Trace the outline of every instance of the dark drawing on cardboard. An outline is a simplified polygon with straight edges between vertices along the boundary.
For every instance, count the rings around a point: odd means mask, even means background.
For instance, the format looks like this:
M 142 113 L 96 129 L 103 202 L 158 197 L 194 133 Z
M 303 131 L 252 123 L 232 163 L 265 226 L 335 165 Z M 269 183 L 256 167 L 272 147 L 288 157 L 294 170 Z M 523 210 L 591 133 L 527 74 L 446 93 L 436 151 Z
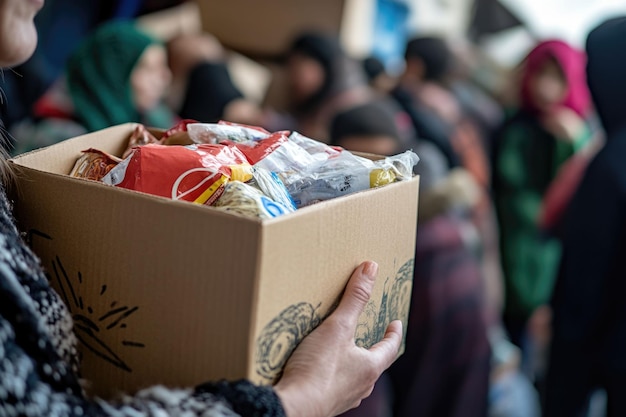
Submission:
M 50 282 L 54 280 L 61 296 L 73 317 L 75 334 L 80 343 L 92 353 L 118 368 L 128 372 L 132 372 L 130 366 L 123 360 L 121 355 L 111 346 L 104 342 L 100 335 L 119 326 L 120 330 L 127 327 L 126 320 L 138 310 L 139 306 L 123 306 L 117 307 L 118 301 L 112 302 L 108 311 L 99 314 L 94 311 L 93 307 L 85 304 L 80 291 L 84 278 L 81 272 L 77 273 L 75 281 L 71 279 L 58 255 L 52 261 L 51 271 L 46 274 Z M 32 246 L 34 237 L 52 240 L 49 235 L 32 229 L 27 236 L 28 243 Z M 120 343 L 125 347 L 138 348 L 145 348 L 144 344 L 138 341 L 124 340 Z M 108 286 L 102 285 L 99 292 L 99 296 L 105 296 Z
M 306 336 L 321 322 L 321 318 L 318 312 L 319 304 L 317 308 L 308 303 L 303 302 L 291 306 L 281 312 L 279 316 L 273 319 L 265 328 L 262 335 L 257 339 L 257 373 L 268 380 L 272 380 L 278 377 L 280 371 L 299 342 Z
M 123 322 L 137 311 L 138 307 L 121 306 L 116 308 L 117 302 L 111 303 L 111 309 L 98 317 L 91 306 L 85 306 L 79 291 L 83 278 L 81 272 L 77 273 L 79 286 L 75 288 L 67 273 L 58 255 L 52 262 L 52 270 L 63 299 L 72 314 L 75 325 L 75 332 L 78 339 L 87 349 L 100 358 L 125 371 L 133 372 L 129 366 L 113 348 L 105 343 L 99 335 L 103 332 L 117 327 L 124 328 L 126 323 Z M 123 339 L 122 345 L 127 347 L 142 348 L 146 346 L 142 343 Z M 100 292 L 101 296 L 105 294 L 107 286 L 103 285 Z
M 386 323 L 396 320 L 400 320 L 404 323 L 403 330 L 404 334 L 406 335 L 411 299 L 414 269 L 414 260 L 410 260 L 401 267 L 396 274 L 396 278 L 392 286 L 390 296 L 386 303 L 386 310 L 387 318 Z M 383 335 L 385 329 L 382 329 Z
M 322 318 L 318 311 L 320 306 L 315 308 L 309 303 L 302 302 L 298 304 L 292 305 L 285 309 L 266 326 L 257 340 L 256 361 L 256 371 L 258 375 L 271 382 L 279 378 L 281 370 L 300 341 L 321 323 Z M 388 277 L 384 282 L 383 295 L 379 304 L 372 299 L 367 305 L 356 328 L 355 343 L 359 346 L 369 348 L 383 338 L 387 326 L 391 321 L 399 319 L 406 323 L 408 318 L 414 263 L 412 258 L 399 268 L 393 280 Z

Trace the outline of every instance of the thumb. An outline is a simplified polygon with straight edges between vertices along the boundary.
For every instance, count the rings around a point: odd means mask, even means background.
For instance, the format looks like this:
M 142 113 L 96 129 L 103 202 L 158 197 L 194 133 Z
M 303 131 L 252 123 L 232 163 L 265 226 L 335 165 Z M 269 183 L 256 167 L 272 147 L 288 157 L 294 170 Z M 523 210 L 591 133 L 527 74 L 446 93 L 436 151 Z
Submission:
M 379 266 L 374 262 L 364 262 L 355 270 L 347 284 L 344 294 L 338 306 L 333 314 L 339 321 L 343 322 L 348 326 L 356 328 L 359 316 L 363 311 L 371 296 Z
M 370 348 L 369 351 L 374 361 L 381 371 L 381 372 L 389 367 L 394 362 L 398 355 L 403 335 L 403 328 L 401 320 L 395 320 L 389 324 L 384 337 L 382 340 Z

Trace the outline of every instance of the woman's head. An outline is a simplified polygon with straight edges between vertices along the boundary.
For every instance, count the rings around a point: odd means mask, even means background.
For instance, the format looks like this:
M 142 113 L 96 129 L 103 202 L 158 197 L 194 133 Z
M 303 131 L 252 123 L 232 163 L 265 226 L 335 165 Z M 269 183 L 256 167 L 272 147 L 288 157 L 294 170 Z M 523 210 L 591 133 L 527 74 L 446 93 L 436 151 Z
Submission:
M 34 17 L 44 4 L 44 0 L 0 0 L 0 68 L 15 66 L 25 61 L 31 56 L 35 49 L 37 42 L 37 34 L 34 23 Z M 11 178 L 10 170 L 6 161 L 6 150 L 0 143 L 0 182 L 7 183 Z
M 287 81 L 291 104 L 296 108 L 308 110 L 320 104 L 324 99 L 353 85 L 364 83 L 364 76 L 359 67 L 346 56 L 336 38 L 318 33 L 306 33 L 296 38 L 285 57 Z
M 427 81 L 438 82 L 443 82 L 448 75 L 451 69 L 453 60 L 453 55 L 444 39 L 437 37 L 425 36 L 412 39 L 407 43 L 405 51 L 405 59 L 406 65 L 405 74 L 405 78 L 409 78 L 419 82 Z
M 322 95 L 330 89 L 334 70 L 337 60 L 341 59 L 342 52 L 337 41 L 328 36 L 310 33 L 301 35 L 295 40 L 287 54 L 286 63 L 288 86 L 292 102 L 296 104 L 302 104 L 317 96 Z
M 127 122 L 139 122 L 144 114 L 155 108 L 160 102 L 172 78 L 167 65 L 167 57 L 164 47 L 130 23 L 117 22 L 104 25 L 98 29 L 74 52 L 69 61 L 67 71 L 67 81 L 77 117 L 90 130 L 97 130 L 116 124 Z
M 575 49 L 562 41 L 553 40 L 541 43 L 530 52 L 525 61 L 522 79 L 521 99 L 523 108 L 532 112 L 541 113 L 546 113 L 558 107 L 567 107 L 584 117 L 588 113 L 590 105 L 590 97 L 586 83 L 585 68 L 586 59 L 583 52 Z
M 131 88 L 133 97 L 133 101 L 137 109 L 143 113 L 152 109 L 159 104 L 170 82 L 171 78 L 167 63 L 166 49 L 157 43 L 146 48 L 134 68 L 131 74 Z
M 0 0 L 0 67 L 8 67 L 17 65 L 23 62 L 31 56 L 36 46 L 37 40 L 37 34 L 34 23 L 34 17 L 44 4 L 44 0 Z

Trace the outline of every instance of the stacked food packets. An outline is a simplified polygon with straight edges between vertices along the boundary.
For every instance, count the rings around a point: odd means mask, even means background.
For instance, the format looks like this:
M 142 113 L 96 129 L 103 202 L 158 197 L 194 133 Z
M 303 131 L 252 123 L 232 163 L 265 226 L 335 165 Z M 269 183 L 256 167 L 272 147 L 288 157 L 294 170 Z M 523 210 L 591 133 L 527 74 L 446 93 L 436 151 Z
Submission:
M 129 145 L 123 160 L 94 149 L 86 150 L 69 175 L 99 181 L 113 186 L 214 207 L 218 209 L 263 219 L 274 218 L 308 205 L 398 181 L 410 179 L 419 157 L 411 151 L 375 161 L 355 155 L 344 149 L 330 146 L 305 137 L 296 132 L 282 131 L 272 133 L 260 128 L 221 122 L 217 124 L 204 124 L 186 120 L 164 133 L 159 140 L 140 124 L 129 140 Z

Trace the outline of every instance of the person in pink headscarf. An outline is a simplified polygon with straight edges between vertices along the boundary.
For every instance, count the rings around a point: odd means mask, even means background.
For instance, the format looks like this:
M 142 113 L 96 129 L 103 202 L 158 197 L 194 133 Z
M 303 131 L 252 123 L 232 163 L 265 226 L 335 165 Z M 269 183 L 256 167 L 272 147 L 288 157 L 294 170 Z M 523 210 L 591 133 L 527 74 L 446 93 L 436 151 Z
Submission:
M 505 285 L 505 299 L 504 320 L 513 341 L 523 347 L 526 334 L 537 344 L 546 346 L 549 333 L 550 311 L 546 306 L 551 296 L 561 255 L 560 241 L 541 232 L 540 223 L 542 202 L 560 167 L 589 142 L 592 134 L 587 122 L 591 111 L 591 101 L 585 77 L 586 55 L 562 41 L 552 40 L 541 43 L 530 52 L 523 64 L 522 71 L 519 109 L 504 123 L 495 140 L 493 178 L 495 204 L 500 226 L 501 254 Z
M 586 57 L 584 52 L 575 48 L 560 40 L 550 40 L 539 43 L 528 55 L 523 65 L 521 92 L 521 105 L 523 109 L 538 116 L 565 109 L 571 110 L 582 118 L 586 118 L 590 110 L 591 104 L 590 94 L 587 86 L 585 70 L 586 66 Z M 550 75 L 555 75 L 559 72 L 559 90 L 555 84 L 545 82 Z

